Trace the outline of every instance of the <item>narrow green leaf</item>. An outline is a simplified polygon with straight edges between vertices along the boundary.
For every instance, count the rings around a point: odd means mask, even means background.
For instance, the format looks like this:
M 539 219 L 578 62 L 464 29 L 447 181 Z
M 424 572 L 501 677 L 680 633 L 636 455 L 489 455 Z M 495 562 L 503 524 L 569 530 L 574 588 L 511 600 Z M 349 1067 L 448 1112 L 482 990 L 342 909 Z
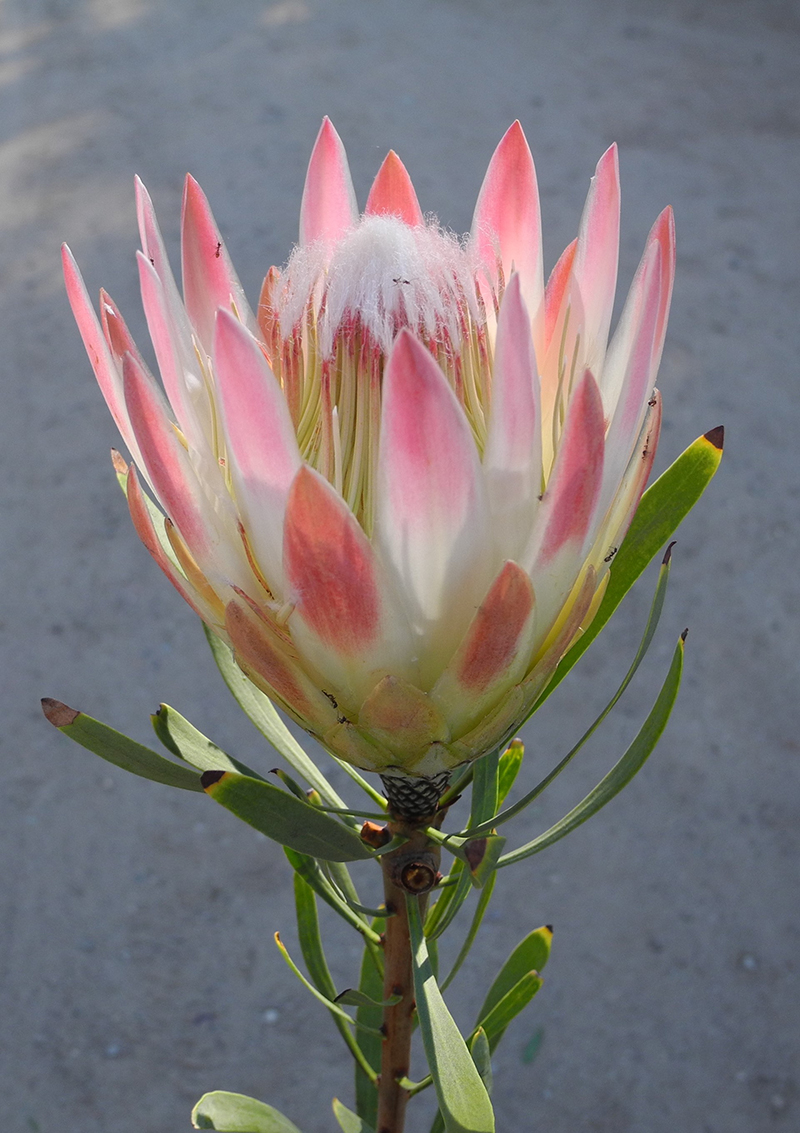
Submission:
M 409 1097 L 413 1097 L 427 1089 L 433 1085 L 433 1079 L 429 1073 L 425 1078 L 417 1082 L 415 1082 L 405 1077 L 398 1079 L 399 1085 L 409 1093 Z
M 450 805 L 456 798 L 460 796 L 473 779 L 475 766 L 474 761 L 462 769 L 452 780 L 449 786 L 440 799 L 439 806 L 440 809 Z
M 333 1111 L 337 1121 L 343 1133 L 374 1133 L 373 1128 L 369 1125 L 359 1116 L 354 1113 L 346 1107 L 337 1099 L 337 1098 L 333 1098 Z
M 537 709 L 558 685 L 606 624 L 627 592 L 649 563 L 669 539 L 686 515 L 697 502 L 716 472 L 722 457 L 724 432 L 721 426 L 698 438 L 677 459 L 644 493 L 628 532 L 613 562 L 608 587 L 591 625 L 560 662 L 551 681 L 537 703 Z
M 336 995 L 335 985 L 328 966 L 322 943 L 314 891 L 299 874 L 295 874 L 294 883 L 298 936 L 306 966 L 314 984 L 328 1005 L 328 1001 L 338 1005 L 343 1001 L 341 996 Z M 377 1081 L 377 1074 L 368 1063 L 357 1041 L 351 1032 L 349 1024 L 336 1011 L 331 1010 L 332 1018 L 342 1038 L 359 1066 L 373 1081 Z
M 488 1094 L 468 1049 L 444 1002 L 431 970 L 417 898 L 408 897 L 407 902 L 412 951 L 413 974 L 419 1024 L 425 1051 L 444 1121 L 446 1133 L 495 1133 L 494 1117 Z
M 525 845 L 499 859 L 498 868 L 510 865 L 542 850 L 559 840 L 595 814 L 621 791 L 641 768 L 654 749 L 665 727 L 676 698 L 681 678 L 685 634 L 678 641 L 668 674 L 652 710 L 633 742 L 615 766 L 584 799 L 555 825 Z
M 530 971 L 523 976 L 494 1006 L 486 1015 L 480 1018 L 479 1025 L 485 1030 L 491 1051 L 493 1052 L 510 1022 L 521 1012 L 540 989 L 543 981 L 538 972 Z
M 468 897 L 473 886 L 472 865 L 468 863 L 468 856 L 464 849 L 465 843 L 463 839 L 445 838 L 442 843 L 450 852 L 458 854 L 449 875 L 457 879 L 455 886 L 444 889 L 436 903 L 427 915 L 425 923 L 425 935 L 430 940 L 436 939 L 447 929 Z M 472 766 L 474 776 L 471 803 L 470 826 L 476 826 L 492 818 L 498 806 L 499 753 L 494 752 L 477 761 Z M 431 829 L 430 834 L 434 839 L 439 832 Z
M 203 1095 L 191 1112 L 192 1128 L 224 1131 L 228 1133 L 301 1133 L 295 1124 L 271 1106 L 244 1095 L 222 1091 L 215 1091 Z
M 568 765 L 609 714 L 628 687 L 650 647 L 663 609 L 670 569 L 672 544 L 670 544 L 664 556 L 658 577 L 657 584 L 643 635 L 633 660 L 622 682 L 606 706 L 563 759 L 531 790 L 515 803 L 498 814 L 491 823 L 485 823 L 476 830 L 462 832 L 464 837 L 480 835 L 514 817 L 533 802 Z
M 500 970 L 489 989 L 478 1015 L 476 1026 L 489 1014 L 506 994 L 531 970 L 541 972 L 545 967 L 550 955 L 553 934 L 551 926 L 542 926 L 528 934 L 514 949 Z
M 315 895 L 312 889 L 297 872 L 294 877 L 294 889 L 298 937 L 306 967 L 313 982 L 319 991 L 329 1000 L 333 1002 L 337 999 L 335 985 L 326 960 L 321 941 Z
M 492 895 L 497 876 L 496 870 L 490 874 L 487 882 L 481 891 L 470 928 L 460 951 L 448 975 L 441 985 L 442 993 L 448 987 L 463 964 L 475 940 Z
M 75 710 L 56 700 L 45 698 L 42 702 L 43 711 L 48 721 L 71 739 L 108 762 L 138 776 L 170 786 L 193 791 L 203 791 L 200 776 L 197 772 L 174 762 L 81 712 Z
M 317 801 L 319 797 L 318 793 L 312 790 L 310 795 L 295 779 L 282 769 L 276 767 L 272 772 L 290 791 L 296 797 L 307 803 L 314 805 L 318 805 Z M 324 808 L 328 814 L 327 808 Z
M 359 1038 L 360 1046 L 369 1065 L 377 1069 L 381 1064 L 383 1038 L 378 1032 L 383 1020 L 383 1009 L 370 1006 L 359 1006 L 356 1012 L 357 1024 L 364 1029 Z M 361 1119 L 371 1126 L 377 1126 L 378 1095 L 374 1080 L 357 1064 L 355 1082 L 356 1110 Z M 377 965 L 374 950 L 365 947 L 362 958 L 358 989 L 370 1000 L 380 1000 L 383 995 L 383 976 Z M 376 919 L 371 926 L 373 932 L 379 934 L 385 929 L 385 921 Z
M 203 789 L 215 800 L 239 818 L 275 841 L 300 853 L 327 860 L 344 861 L 369 859 L 372 855 L 356 833 L 316 807 L 262 780 L 232 772 L 206 771 L 202 777 Z
M 287 965 L 306 989 L 334 1015 L 350 1025 L 355 1026 L 356 1021 L 343 1010 L 336 1005 L 333 1000 L 317 989 L 303 974 L 293 961 L 285 946 L 280 939 L 280 935 L 276 932 L 273 938 Z
M 211 770 L 233 771 L 259 779 L 263 777 L 223 751 L 177 711 L 166 704 L 161 704 L 157 712 L 151 716 L 151 721 L 156 734 L 167 749 L 200 771 Z
M 496 814 L 498 805 L 498 792 L 500 752 L 496 751 L 488 754 L 476 761 L 474 773 L 472 793 L 472 813 L 476 815 L 480 814 L 485 821 Z
M 323 868 L 331 883 L 345 902 L 356 911 L 361 911 L 359 896 L 346 865 L 338 862 L 324 862 Z M 378 914 L 370 913 L 362 914 L 362 918 L 371 917 Z
M 519 739 L 514 739 L 500 758 L 498 770 L 498 807 L 505 801 L 516 779 L 523 762 L 524 754 L 524 743 Z
M 284 846 L 284 851 L 292 867 L 334 911 L 365 937 L 369 938 L 375 946 L 380 944 L 380 937 L 370 929 L 363 919 L 347 905 L 324 874 L 316 860 L 311 856 L 302 854 Z
M 471 1055 L 489 1096 L 491 1096 L 493 1085 L 493 1078 L 491 1060 L 491 1048 L 485 1030 L 479 1027 L 468 1044 Z
M 240 706 L 256 727 L 302 778 L 318 791 L 324 802 L 329 806 L 346 809 L 346 803 L 336 792 L 325 777 L 295 739 L 280 717 L 270 699 L 253 685 L 237 665 L 229 647 L 204 626 L 204 630 L 215 661 L 228 687 Z
M 400 1002 L 402 997 L 395 995 L 386 1000 L 378 1001 L 356 989 L 348 988 L 335 996 L 335 1002 L 339 1004 L 343 1004 L 347 1006 L 366 1007 L 374 1007 L 383 1008 L 393 1006 Z
M 438 984 L 439 978 L 439 953 L 438 940 L 434 938 L 426 938 L 429 961 L 434 978 Z
M 445 889 L 426 918 L 425 927 L 426 938 L 431 941 L 437 939 L 450 925 L 473 889 L 470 873 L 464 864 L 460 859 L 455 859 L 449 877 L 456 877 L 456 884 Z

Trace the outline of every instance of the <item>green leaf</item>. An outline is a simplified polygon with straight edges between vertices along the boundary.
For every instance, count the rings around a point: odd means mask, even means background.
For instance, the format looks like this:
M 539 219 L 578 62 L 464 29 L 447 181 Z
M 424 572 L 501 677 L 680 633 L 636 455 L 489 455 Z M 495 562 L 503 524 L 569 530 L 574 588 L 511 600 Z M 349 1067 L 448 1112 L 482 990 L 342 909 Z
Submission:
M 56 700 L 47 697 L 41 701 L 46 719 L 65 735 L 102 758 L 118 767 L 144 778 L 170 786 L 193 791 L 203 791 L 200 774 L 174 762 L 81 712 L 75 710 Z
M 542 850 L 559 840 L 595 814 L 623 789 L 641 768 L 654 749 L 665 727 L 676 698 L 680 683 L 684 649 L 685 633 L 677 644 L 670 669 L 652 710 L 633 742 L 615 766 L 584 799 L 555 825 L 525 845 L 500 858 L 498 868 L 510 865 Z
M 313 982 L 319 991 L 330 1001 L 336 1001 L 336 989 L 324 953 L 321 940 L 314 892 L 299 874 L 294 875 L 294 889 L 298 935 L 305 964 Z
M 468 785 L 472 782 L 474 774 L 475 763 L 471 762 L 456 773 L 449 786 L 440 799 L 439 806 L 440 809 L 450 805 L 456 798 L 460 797 Z
M 488 1094 L 491 1095 L 493 1086 L 493 1077 L 491 1061 L 491 1050 L 485 1030 L 479 1026 L 468 1045 L 471 1055 Z
M 362 912 L 359 896 L 346 865 L 342 863 L 330 862 L 325 862 L 323 868 L 330 882 L 341 898 L 356 912 Z M 367 914 L 361 914 L 365 919 L 377 915 L 370 910 Z
M 372 854 L 352 829 L 345 826 L 316 807 L 262 780 L 232 772 L 206 771 L 202 777 L 203 789 L 215 800 L 242 820 L 272 839 L 300 853 L 327 860 L 344 861 L 368 859 Z
M 434 940 L 443 934 L 450 925 L 474 888 L 469 871 L 461 860 L 457 859 L 454 863 L 449 876 L 457 878 L 455 885 L 450 886 L 442 891 L 441 895 L 426 918 L 425 927 L 426 938 Z
M 374 1133 L 373 1128 L 367 1124 L 362 1118 L 358 1116 L 346 1107 L 337 1099 L 337 1098 L 333 1098 L 333 1111 L 337 1121 L 343 1133 Z
M 455 886 L 445 888 L 425 919 L 425 936 L 431 940 L 436 939 L 447 929 L 468 897 L 475 880 L 471 862 L 466 869 L 468 856 L 464 849 L 463 839 L 453 839 L 450 845 L 446 839 L 442 844 L 452 852 L 459 854 L 449 875 L 457 879 Z M 474 776 L 471 803 L 470 826 L 477 825 L 494 817 L 498 803 L 499 753 L 494 752 L 476 761 L 472 766 Z M 431 836 L 436 837 L 440 832 L 430 829 Z
M 724 429 L 720 426 L 698 438 L 677 459 L 644 493 L 628 532 L 613 562 L 608 586 L 596 615 L 586 631 L 560 662 L 551 681 L 536 705 L 537 709 L 558 685 L 606 624 L 627 592 L 646 567 L 668 540 L 700 497 L 716 472 L 722 457 Z
M 366 1059 L 371 1067 L 379 1068 L 381 1064 L 383 1039 L 377 1032 L 383 1021 L 383 1009 L 370 1006 L 360 1006 L 356 1012 L 357 1024 L 364 1029 L 359 1037 L 359 1043 Z M 357 1064 L 355 1086 L 356 1109 L 362 1120 L 373 1126 L 377 1126 L 378 1094 L 373 1080 Z M 365 946 L 362 958 L 359 981 L 359 989 L 369 1000 L 380 1000 L 383 995 L 383 977 L 377 966 L 374 951 Z M 385 928 L 385 921 L 376 919 L 370 928 L 379 935 Z
M 209 770 L 233 771 L 259 779 L 264 778 L 239 761 L 229 756 L 202 733 L 176 710 L 165 704 L 161 704 L 157 712 L 150 718 L 157 736 L 168 750 L 194 767 L 202 771 Z
M 301 1133 L 297 1126 L 271 1106 L 244 1095 L 222 1091 L 215 1091 L 203 1095 L 192 1111 L 191 1117 L 193 1128 L 224 1131 L 228 1133 Z
M 505 801 L 516 779 L 524 757 L 524 743 L 519 739 L 514 739 L 500 758 L 498 770 L 498 807 Z
M 271 771 L 295 796 L 305 802 L 315 805 L 319 805 L 319 794 L 312 789 L 310 794 L 302 788 L 302 786 L 286 772 L 282 769 L 276 768 Z M 262 779 L 263 776 L 256 776 Z
M 366 1007 L 374 1007 L 383 1008 L 393 1006 L 400 1002 L 402 997 L 397 995 L 393 995 L 387 1000 L 379 1001 L 356 989 L 349 988 L 336 995 L 334 1001 L 339 1004 L 343 1004 L 347 1006 Z
M 284 851 L 292 867 L 331 908 L 361 934 L 372 941 L 374 945 L 380 945 L 380 937 L 370 929 L 361 916 L 349 907 L 325 875 L 315 859 L 284 846 Z
M 485 1030 L 491 1051 L 493 1052 L 509 1024 L 527 1005 L 542 986 L 543 980 L 537 971 L 530 971 L 525 974 L 494 1006 L 486 1015 L 480 1018 L 479 1025 Z
M 445 1004 L 431 970 L 417 898 L 408 897 L 407 902 L 412 951 L 413 974 L 419 1024 L 426 1055 L 435 1086 L 446 1133 L 495 1133 L 494 1117 L 488 1094 L 467 1046 Z
M 308 991 L 336 1017 L 355 1027 L 355 1020 L 333 1002 L 333 999 L 317 989 L 303 974 L 294 962 L 280 938 L 280 934 L 276 932 L 274 936 L 275 943 L 289 968 Z
M 500 752 L 496 751 L 488 754 L 476 761 L 475 765 L 471 803 L 473 815 L 479 815 L 485 820 L 490 818 L 496 814 L 498 805 L 498 789 Z
M 553 934 L 550 926 L 542 926 L 528 934 L 514 949 L 495 978 L 486 996 L 478 1015 L 476 1026 L 493 1010 L 504 996 L 530 971 L 541 972 L 545 967 L 550 955 Z
M 324 803 L 332 807 L 346 809 L 346 804 L 295 739 L 280 717 L 270 699 L 253 685 L 236 663 L 229 647 L 204 625 L 204 630 L 215 661 L 228 687 L 240 706 L 256 727 L 302 778 L 318 791 Z
M 632 662 L 622 682 L 609 702 L 569 752 L 537 785 L 514 804 L 495 816 L 491 823 L 485 823 L 477 829 L 463 832 L 464 837 L 475 836 L 486 833 L 515 816 L 532 803 L 568 765 L 613 709 L 629 685 L 648 650 L 659 622 L 664 603 L 670 568 L 672 544 L 670 544 L 664 556 L 658 578 L 656 589 L 642 639 Z
M 297 926 L 301 949 L 308 971 L 315 986 L 322 995 L 340 1034 L 357 1063 L 372 1080 L 377 1080 L 377 1074 L 370 1066 L 350 1030 L 350 1017 L 342 1018 L 338 1012 L 330 1008 L 330 1003 L 338 1004 L 343 1001 L 341 996 L 337 997 L 334 983 L 325 956 L 320 933 L 315 896 L 312 889 L 299 874 L 295 874 L 294 882 Z M 289 955 L 282 949 L 287 960 Z
M 497 876 L 496 870 L 490 874 L 487 882 L 481 891 L 470 928 L 460 951 L 448 975 L 441 985 L 442 992 L 448 987 L 463 964 L 475 940 L 492 895 Z

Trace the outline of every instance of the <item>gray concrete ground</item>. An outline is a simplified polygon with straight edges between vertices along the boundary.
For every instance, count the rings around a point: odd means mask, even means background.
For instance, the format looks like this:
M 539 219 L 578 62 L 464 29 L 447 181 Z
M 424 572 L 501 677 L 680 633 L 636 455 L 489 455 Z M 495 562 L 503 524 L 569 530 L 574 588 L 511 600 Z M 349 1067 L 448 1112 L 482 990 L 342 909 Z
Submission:
M 330 114 L 346 142 L 361 203 L 385 150 L 396 147 L 414 176 L 423 207 L 464 231 L 491 150 L 513 117 L 520 116 L 539 163 L 548 265 L 573 235 L 593 163 L 611 140 L 620 142 L 623 183 L 622 280 L 629 280 L 652 218 L 669 201 L 677 212 L 680 268 L 661 380 L 666 414 L 659 468 L 703 431 L 724 421 L 730 445 L 719 478 L 681 532 L 662 630 L 641 678 L 582 760 L 513 831 L 519 842 L 562 814 L 608 767 L 648 708 L 679 630 L 691 625 L 685 689 L 659 752 L 623 797 L 569 840 L 502 877 L 494 910 L 469 968 L 452 987 L 453 1010 L 466 1027 L 492 969 L 529 927 L 554 922 L 555 953 L 538 1001 L 512 1028 L 496 1060 L 497 1128 L 573 1133 L 757 1133 L 798 1127 L 797 685 L 798 437 L 798 177 L 800 17 L 796 3 L 668 0 L 659 3 L 579 0 L 260 0 L 5 0 L 0 35 L 0 199 L 2 310 L 3 677 L 0 1094 L 7 1133 L 163 1133 L 187 1129 L 190 1104 L 210 1087 L 253 1092 L 286 1111 L 306 1133 L 331 1132 L 330 1096 L 350 1097 L 350 1067 L 329 1022 L 289 976 L 270 939 L 276 928 L 292 941 L 291 881 L 280 852 L 206 800 L 134 780 L 71 746 L 41 720 L 38 697 L 55 695 L 147 740 L 149 711 L 165 699 L 246 760 L 274 762 L 221 686 L 196 623 L 136 541 L 107 458 L 117 436 L 93 381 L 61 288 L 57 245 L 70 241 L 94 291 L 105 284 L 145 342 L 135 279 L 132 174 L 145 177 L 175 253 L 182 174 L 191 169 L 206 189 L 246 287 L 254 298 L 267 265 L 284 260 L 294 238 L 306 160 L 323 112 Z M 529 729 L 527 783 L 571 744 L 624 672 L 649 600 L 647 583 Z M 352 983 L 356 952 L 345 932 L 324 918 L 339 983 Z M 420 1102 L 409 1131 L 426 1130 L 427 1103 Z

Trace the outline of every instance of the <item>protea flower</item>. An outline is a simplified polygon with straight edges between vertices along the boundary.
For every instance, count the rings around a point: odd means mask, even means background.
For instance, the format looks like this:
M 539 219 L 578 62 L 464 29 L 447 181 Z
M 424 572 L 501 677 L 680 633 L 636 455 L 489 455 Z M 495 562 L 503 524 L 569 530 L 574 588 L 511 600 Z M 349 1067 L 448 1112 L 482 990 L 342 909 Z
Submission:
M 246 675 L 333 754 L 364 770 L 443 783 L 450 769 L 500 747 L 530 714 L 561 657 L 594 616 L 614 554 L 630 523 L 652 464 L 659 431 L 660 401 L 655 386 L 675 269 L 671 210 L 661 213 L 650 234 L 618 327 L 607 345 L 617 275 L 619 212 L 617 151 L 611 146 L 597 165 L 576 240 L 563 253 L 544 287 L 537 182 L 530 150 L 518 122 L 509 129 L 493 155 L 478 199 L 470 238 L 460 241 L 422 213 L 409 176 L 394 152 L 382 164 L 360 218 L 341 140 L 326 118 L 313 151 L 302 198 L 299 242 L 282 271 L 271 267 L 253 315 L 199 185 L 187 177 L 183 205 L 183 301 L 172 276 L 149 196 L 137 181 L 142 298 L 166 397 L 146 366 L 112 300 L 102 291 L 98 321 L 69 250 L 63 252 L 68 293 L 92 366 L 133 462 L 127 472 L 127 496 L 136 531 L 160 567 L 213 632 L 228 642 Z M 166 515 L 163 521 L 142 490 L 142 477 Z

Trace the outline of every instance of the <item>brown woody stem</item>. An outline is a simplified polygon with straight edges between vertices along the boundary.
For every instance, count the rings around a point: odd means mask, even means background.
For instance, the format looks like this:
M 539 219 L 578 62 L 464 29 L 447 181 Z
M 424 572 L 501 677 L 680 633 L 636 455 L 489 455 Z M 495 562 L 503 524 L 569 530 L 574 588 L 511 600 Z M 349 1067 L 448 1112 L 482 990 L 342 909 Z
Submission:
M 400 1003 L 384 1008 L 381 1071 L 378 1085 L 379 1093 L 377 1133 L 403 1133 L 408 1092 L 400 1086 L 399 1079 L 408 1078 L 415 1006 L 410 938 L 406 902 L 406 893 L 417 895 L 423 913 L 428 893 L 438 882 L 439 847 L 433 844 L 419 826 L 394 817 L 388 827 L 393 836 L 400 835 L 408 838 L 408 843 L 381 858 L 383 872 L 386 910 L 388 914 L 384 939 L 385 960 L 384 999 L 401 996 Z

